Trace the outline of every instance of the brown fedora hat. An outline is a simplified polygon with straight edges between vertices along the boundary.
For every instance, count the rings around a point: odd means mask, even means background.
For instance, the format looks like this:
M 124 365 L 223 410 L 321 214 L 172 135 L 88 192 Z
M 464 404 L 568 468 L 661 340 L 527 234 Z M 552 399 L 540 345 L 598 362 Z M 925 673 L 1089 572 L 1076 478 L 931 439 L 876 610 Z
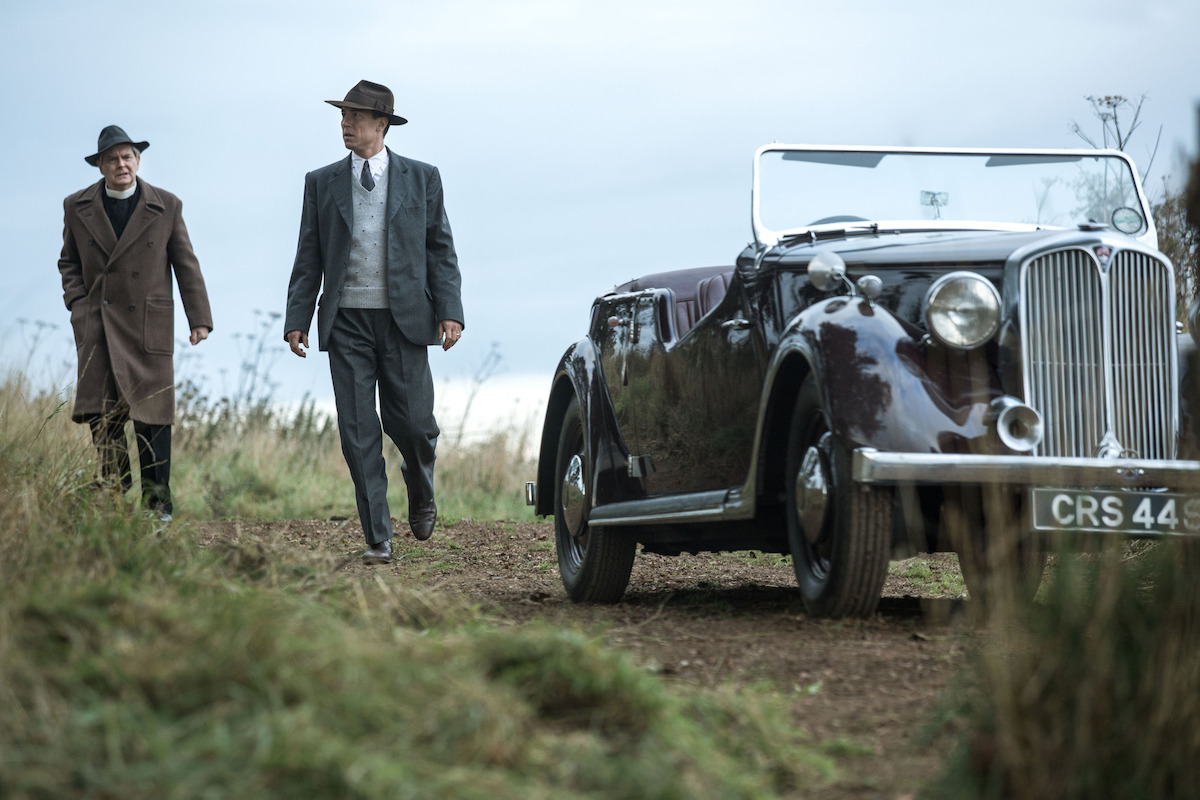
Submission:
M 386 115 L 391 125 L 401 125 L 406 124 L 407 120 L 394 114 L 394 97 L 390 89 L 383 85 L 364 80 L 360 80 L 352 89 L 348 91 L 343 101 L 330 100 L 326 102 L 336 107 L 376 111 Z
M 85 161 L 92 166 L 98 166 L 100 156 L 111 147 L 122 144 L 131 144 L 140 153 L 149 147 L 148 141 L 136 142 L 127 135 L 123 129 L 115 125 L 109 125 L 102 129 L 98 137 L 97 152 L 89 156 L 85 156 Z

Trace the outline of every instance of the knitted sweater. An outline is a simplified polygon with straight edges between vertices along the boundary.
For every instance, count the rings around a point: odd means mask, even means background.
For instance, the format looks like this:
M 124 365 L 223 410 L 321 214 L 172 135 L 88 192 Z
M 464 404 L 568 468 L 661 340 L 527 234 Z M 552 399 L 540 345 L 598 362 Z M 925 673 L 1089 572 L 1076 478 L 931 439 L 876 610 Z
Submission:
M 355 176 L 351 176 L 354 216 L 350 251 L 344 287 L 339 305 L 344 308 L 387 308 L 386 254 L 387 250 L 386 215 L 388 187 L 386 170 L 371 191 L 367 191 Z

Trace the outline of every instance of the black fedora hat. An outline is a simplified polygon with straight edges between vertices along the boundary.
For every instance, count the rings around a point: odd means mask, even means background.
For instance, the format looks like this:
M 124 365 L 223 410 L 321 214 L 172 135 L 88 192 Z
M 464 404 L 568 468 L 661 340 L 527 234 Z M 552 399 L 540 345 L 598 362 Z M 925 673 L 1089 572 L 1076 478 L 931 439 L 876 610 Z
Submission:
M 343 101 L 330 100 L 325 102 L 336 107 L 375 111 L 379 112 L 387 116 L 390 124 L 395 125 L 401 125 L 406 124 L 407 120 L 394 114 L 394 97 L 390 89 L 383 85 L 364 80 L 360 80 L 352 89 L 348 91 Z
M 85 156 L 85 161 L 92 166 L 98 166 L 100 156 L 111 147 L 121 144 L 131 144 L 140 153 L 149 147 L 148 141 L 136 142 L 131 139 L 121 127 L 114 125 L 110 125 L 103 128 L 98 137 L 97 152 L 90 156 Z

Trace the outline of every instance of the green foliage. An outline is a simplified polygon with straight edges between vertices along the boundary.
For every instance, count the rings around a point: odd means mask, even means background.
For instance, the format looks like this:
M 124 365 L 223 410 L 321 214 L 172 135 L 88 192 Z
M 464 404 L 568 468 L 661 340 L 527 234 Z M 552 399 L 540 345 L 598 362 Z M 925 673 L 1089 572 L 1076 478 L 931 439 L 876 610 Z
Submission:
M 439 514 L 447 519 L 509 520 L 531 518 L 531 512 L 525 502 L 524 483 L 536 475 L 536 462 L 530 458 L 530 431 L 510 428 L 495 432 L 481 442 L 471 445 L 441 440 L 439 446 L 436 480 Z M 390 460 L 389 481 L 399 494 L 404 491 L 399 467 L 399 452 Z
M 1185 218 L 1194 232 L 1200 229 L 1200 156 L 1191 165 L 1186 185 L 1183 192 L 1183 202 Z
M 264 399 L 249 404 L 226 398 L 212 402 L 196 385 L 185 382 L 179 394 L 174 437 L 172 486 L 177 510 L 193 518 L 326 518 L 333 515 L 352 516 L 355 512 L 353 489 L 341 455 L 335 420 L 318 411 L 309 398 L 291 415 Z
M 744 551 L 734 551 L 733 555 L 738 560 L 746 563 L 757 564 L 774 567 L 786 567 L 790 568 L 792 564 L 791 556 L 786 554 L 778 553 L 766 552 L 759 550 L 746 550 Z
M 1039 605 L 1002 610 L 975 661 L 976 685 L 965 708 L 969 726 L 961 750 L 934 796 L 957 797 L 970 796 L 1040 798 L 1200 798 L 1200 726 L 1200 585 L 1195 578 L 1200 556 L 1193 544 L 1165 542 L 1155 546 L 1107 552 L 1097 557 L 1058 556 L 1054 574 Z
M 892 562 L 889 566 L 889 575 L 903 579 L 917 587 L 922 595 L 929 595 L 959 597 L 966 593 L 966 588 L 961 571 L 958 567 L 957 558 L 952 554 L 926 554 Z
M 1177 319 L 1186 319 L 1186 308 L 1195 294 L 1200 276 L 1200 234 L 1195 223 L 1189 225 L 1187 190 L 1173 189 L 1164 177 L 1162 193 L 1158 200 L 1151 202 L 1151 210 L 1157 232 L 1159 249 L 1173 262 L 1175 270 L 1176 293 L 1178 300 Z M 1109 147 L 1128 152 L 1131 139 L 1141 125 L 1141 111 L 1148 96 L 1144 94 L 1135 99 L 1119 95 L 1087 96 L 1094 117 L 1100 125 L 1100 137 L 1091 136 L 1076 122 L 1071 123 L 1071 130 L 1093 148 Z M 1147 159 L 1141 165 L 1141 181 L 1146 183 L 1162 137 L 1162 126 L 1159 126 L 1153 148 L 1147 151 Z
M 1161 200 L 1153 205 L 1152 210 L 1157 231 L 1159 248 L 1174 263 L 1176 291 L 1178 306 L 1176 319 L 1187 320 L 1186 310 L 1200 283 L 1200 230 L 1187 222 L 1184 193 L 1167 188 L 1164 192 Z
M 669 684 L 582 634 L 545 626 L 496 628 L 463 601 L 424 590 L 347 576 L 333 557 L 233 536 L 200 546 L 186 523 L 163 527 L 91 482 L 89 444 L 72 425 L 57 425 L 54 397 L 30 398 L 11 381 L 0 388 L 0 686 L 0 797 L 244 798 L 770 798 L 829 778 L 828 758 L 810 752 L 772 697 L 731 689 L 676 693 Z M 281 491 L 261 476 L 254 491 Z

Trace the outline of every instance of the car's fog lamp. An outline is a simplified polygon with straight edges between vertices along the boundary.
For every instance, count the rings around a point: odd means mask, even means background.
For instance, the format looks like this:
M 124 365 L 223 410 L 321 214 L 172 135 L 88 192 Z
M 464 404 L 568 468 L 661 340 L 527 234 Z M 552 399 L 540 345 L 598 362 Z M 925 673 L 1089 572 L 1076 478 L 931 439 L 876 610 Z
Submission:
M 929 331 L 937 340 L 950 347 L 958 349 L 971 349 L 984 344 L 997 332 L 1000 322 L 1000 296 L 992 283 L 976 273 L 960 271 L 942 276 L 932 284 L 926 296 L 925 319 Z

